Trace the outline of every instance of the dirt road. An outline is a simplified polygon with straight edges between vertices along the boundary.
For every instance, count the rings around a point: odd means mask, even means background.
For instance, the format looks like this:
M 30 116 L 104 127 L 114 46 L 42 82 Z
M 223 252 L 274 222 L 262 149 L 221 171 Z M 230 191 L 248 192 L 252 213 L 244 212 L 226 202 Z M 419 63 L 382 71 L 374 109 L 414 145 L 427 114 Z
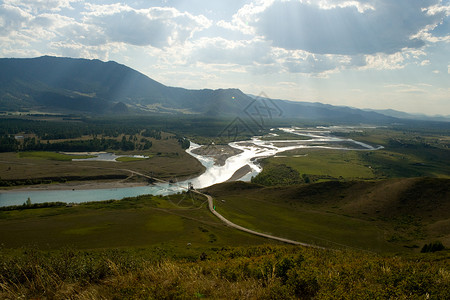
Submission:
M 325 248 L 310 244 L 300 242 L 292 240 L 271 235 L 254 231 L 236 224 L 230 221 L 217 212 L 214 208 L 213 199 L 210 195 L 204 194 L 198 191 L 194 191 L 197 193 L 206 197 L 207 197 L 209 210 L 218 218 L 228 226 L 248 233 L 266 238 L 275 240 L 290 244 L 296 245 L 300 245 L 302 246 L 316 248 L 325 249 Z

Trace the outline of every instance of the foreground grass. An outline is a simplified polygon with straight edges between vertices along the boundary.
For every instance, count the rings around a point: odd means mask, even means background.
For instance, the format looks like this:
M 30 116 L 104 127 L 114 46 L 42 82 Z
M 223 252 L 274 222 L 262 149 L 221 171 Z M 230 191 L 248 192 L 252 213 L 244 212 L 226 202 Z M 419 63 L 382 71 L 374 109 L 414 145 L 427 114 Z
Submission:
M 224 299 L 418 299 L 448 299 L 450 295 L 450 282 L 449 253 L 445 252 L 404 258 L 394 257 L 384 257 L 356 251 L 331 251 L 288 246 L 275 246 L 265 245 L 251 247 L 201 248 L 182 253 L 174 253 L 160 247 L 93 251 L 80 251 L 68 249 L 50 252 L 37 251 L 32 249 L 0 252 L 0 298 L 91 299 L 192 299 L 201 298 Z

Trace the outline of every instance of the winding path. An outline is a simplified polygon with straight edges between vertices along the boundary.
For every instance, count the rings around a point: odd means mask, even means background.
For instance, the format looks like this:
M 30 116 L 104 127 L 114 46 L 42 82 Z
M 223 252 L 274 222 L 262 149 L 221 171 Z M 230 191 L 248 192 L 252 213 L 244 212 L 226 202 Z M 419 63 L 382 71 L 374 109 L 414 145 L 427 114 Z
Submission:
M 209 209 L 211 212 L 213 214 L 228 226 L 248 233 L 266 238 L 275 240 L 290 244 L 303 246 L 308 247 L 321 249 L 325 249 L 326 248 L 310 244 L 300 242 L 292 240 L 271 235 L 263 233 L 258 232 L 241 226 L 234 223 L 230 221 L 224 217 L 214 209 L 213 198 L 209 195 L 200 192 L 196 190 L 193 191 L 197 193 L 206 197 L 207 197 L 208 201 L 208 205 Z
M 267 234 L 255 231 L 241 226 L 234 223 L 227 219 L 219 213 L 214 209 L 213 199 L 212 196 L 203 193 L 199 191 L 194 189 L 192 191 L 198 194 L 206 197 L 208 202 L 208 207 L 211 213 L 213 214 L 228 226 L 247 233 L 262 237 L 279 241 L 284 243 L 320 249 L 326 249 L 326 248 L 315 245 L 300 242 L 288 239 Z M 132 170 L 128 169 L 119 169 L 119 170 L 131 172 L 133 174 L 137 175 L 156 181 L 163 183 L 170 183 L 166 181 Z

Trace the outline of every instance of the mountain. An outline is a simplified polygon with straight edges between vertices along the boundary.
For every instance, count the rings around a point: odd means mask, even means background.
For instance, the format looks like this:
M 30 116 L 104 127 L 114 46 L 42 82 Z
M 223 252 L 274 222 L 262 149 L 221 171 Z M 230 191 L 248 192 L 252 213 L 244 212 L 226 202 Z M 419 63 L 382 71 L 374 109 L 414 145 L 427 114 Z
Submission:
M 420 120 L 429 121 L 439 121 L 450 122 L 450 115 L 444 116 L 439 115 L 431 116 L 426 115 L 422 114 L 412 114 L 399 111 L 390 109 L 380 110 L 369 109 L 365 109 L 365 111 L 367 111 L 379 113 L 388 116 L 404 119 Z
M 284 116 L 289 117 L 316 120 L 324 120 L 332 122 L 364 123 L 382 123 L 397 122 L 399 121 L 397 117 L 387 115 L 377 112 L 371 111 L 367 111 L 355 108 L 344 106 L 337 106 L 315 102 L 305 102 L 276 99 L 270 99 L 252 95 L 248 95 L 254 99 L 264 99 L 277 106 L 282 111 Z
M 37 110 L 47 112 L 96 113 L 107 114 L 142 113 L 186 113 L 213 116 L 236 116 L 254 118 L 268 117 L 299 118 L 309 120 L 354 123 L 383 123 L 396 122 L 396 118 L 382 114 L 348 107 L 343 107 L 314 103 L 274 100 L 262 97 L 251 97 L 236 89 L 216 89 L 190 90 L 182 88 L 166 86 L 126 66 L 110 61 L 91 60 L 43 56 L 45 57 L 19 59 L 13 58 L 0 58 L 0 111 L 22 111 Z
M 13 110 L 39 108 L 46 110 L 57 109 L 102 113 L 114 111 L 118 103 L 122 103 L 133 109 L 143 111 L 167 112 L 181 110 L 200 113 L 205 113 L 213 107 L 218 107 L 215 102 L 221 102 L 226 97 L 233 97 L 240 100 L 249 98 L 237 90 L 202 90 L 198 91 L 167 87 L 132 69 L 114 62 L 103 62 L 96 60 L 61 58 L 44 56 L 30 59 L 0 59 L 0 110 Z

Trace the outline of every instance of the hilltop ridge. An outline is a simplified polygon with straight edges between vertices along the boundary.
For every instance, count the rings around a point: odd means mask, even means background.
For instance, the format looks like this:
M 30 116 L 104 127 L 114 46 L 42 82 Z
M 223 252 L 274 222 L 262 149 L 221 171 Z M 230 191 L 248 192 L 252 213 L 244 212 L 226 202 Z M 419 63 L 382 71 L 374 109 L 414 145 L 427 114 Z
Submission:
M 235 88 L 213 90 L 209 89 L 193 90 L 177 87 L 166 86 L 133 69 L 113 61 L 103 62 L 97 59 L 93 60 L 45 56 L 34 58 L 0 58 L 0 111 L 25 111 L 36 110 L 47 112 L 114 114 L 122 113 L 195 114 L 210 116 L 236 116 L 245 117 L 249 115 L 248 107 L 255 101 L 270 101 L 270 109 L 278 111 L 273 117 L 295 118 L 311 120 L 338 122 L 391 123 L 399 120 L 376 112 L 370 112 L 354 108 L 328 105 L 315 103 L 275 100 L 262 97 L 252 97 Z

